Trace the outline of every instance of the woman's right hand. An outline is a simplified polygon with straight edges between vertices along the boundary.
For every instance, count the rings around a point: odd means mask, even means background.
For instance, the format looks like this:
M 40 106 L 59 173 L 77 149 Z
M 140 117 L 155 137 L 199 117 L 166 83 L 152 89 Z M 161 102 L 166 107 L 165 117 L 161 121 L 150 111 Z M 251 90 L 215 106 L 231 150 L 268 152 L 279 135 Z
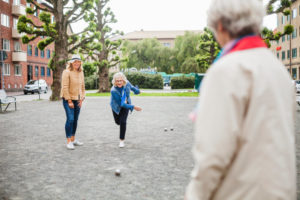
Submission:
M 73 109 L 74 108 L 74 104 L 73 104 L 72 100 L 68 100 L 68 103 L 69 107 Z
M 134 110 L 139 111 L 143 110 L 142 109 L 142 108 L 138 106 L 134 106 Z

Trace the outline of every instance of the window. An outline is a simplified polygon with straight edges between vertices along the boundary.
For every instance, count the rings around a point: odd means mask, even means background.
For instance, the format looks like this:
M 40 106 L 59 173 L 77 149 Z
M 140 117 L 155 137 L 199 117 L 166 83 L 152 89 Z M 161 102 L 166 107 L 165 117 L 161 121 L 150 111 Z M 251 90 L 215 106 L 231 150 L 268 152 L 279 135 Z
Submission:
M 285 35 L 283 35 L 282 38 L 282 42 L 285 42 Z
M 21 76 L 22 74 L 21 70 L 21 66 L 19 65 L 15 65 L 15 75 L 17 76 Z
M 282 22 L 283 25 L 284 23 L 284 15 L 283 15 L 281 20 Z
M 17 20 L 17 18 L 13 18 L 13 28 L 16 29 L 17 29 L 18 18 Z
M 9 24 L 9 16 L 5 15 L 6 14 L 1 14 L 1 25 L 8 27 L 10 27 Z
M 9 3 L 9 0 L 3 0 L 4 2 Z
M 30 56 L 32 56 L 32 45 L 28 45 L 27 48 L 27 54 Z
M 41 76 L 44 77 L 45 75 L 45 67 L 41 67 Z
M 291 58 L 290 57 L 290 50 L 287 50 L 287 59 Z
M 292 12 L 292 17 L 293 19 L 297 17 L 297 8 L 294 8 Z
M 290 20 L 290 15 L 288 15 L 287 18 L 287 22 L 291 21 Z
M 47 58 L 49 59 L 51 56 L 51 52 L 48 48 L 47 50 Z
M 3 45 L 2 49 L 8 51 L 10 51 L 10 41 L 6 39 L 3 39 L 2 41 Z
M 14 41 L 14 51 L 19 52 L 21 51 L 21 45 L 19 41 Z
M 44 50 L 41 50 L 41 54 L 40 52 L 41 55 L 41 58 L 44 58 Z
M 293 48 L 295 49 L 292 49 L 292 58 L 296 58 L 297 56 L 297 48 Z
M 171 47 L 171 44 L 169 43 L 163 43 L 163 46 L 167 47 Z
M 287 35 L 287 41 L 291 40 L 290 39 L 290 35 Z
M 13 5 L 20 5 L 20 0 L 13 0 Z
M 51 70 L 48 66 L 47 71 L 47 76 L 50 77 L 51 75 Z
M 292 71 L 292 78 L 295 80 L 297 77 L 297 68 L 293 68 Z
M 4 71 L 3 72 L 5 76 L 9 76 L 10 74 L 10 65 L 6 63 L 4 63 Z
M 55 20 L 53 15 L 51 18 L 51 23 L 54 23 Z
M 293 34 L 292 32 L 292 37 L 293 39 L 297 37 L 297 29 L 294 29 Z
M 277 57 L 279 60 L 280 55 L 279 57 L 279 53 L 277 53 Z
M 26 3 L 26 6 L 29 8 L 31 8 L 31 4 L 30 3 Z
M 285 51 L 283 51 L 282 54 L 282 60 L 285 60 Z
M 35 47 L 35 56 L 38 56 L 38 47 Z
M 35 76 L 38 77 L 39 71 L 39 67 L 37 66 L 35 66 Z

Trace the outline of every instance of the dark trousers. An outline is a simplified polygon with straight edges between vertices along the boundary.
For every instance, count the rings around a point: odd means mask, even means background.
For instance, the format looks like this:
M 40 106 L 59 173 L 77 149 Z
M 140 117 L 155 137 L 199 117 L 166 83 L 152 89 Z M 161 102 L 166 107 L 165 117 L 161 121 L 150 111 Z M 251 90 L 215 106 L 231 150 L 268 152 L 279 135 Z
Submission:
M 113 111 L 112 110 L 114 118 L 116 124 L 120 126 L 120 139 L 123 140 L 125 139 L 126 130 L 126 126 L 128 114 L 129 110 L 124 108 L 121 108 L 120 113 L 118 114 Z
M 74 104 L 74 108 L 70 108 L 67 100 L 63 99 L 63 104 L 66 114 L 66 120 L 65 127 L 66 137 L 68 138 L 72 138 L 70 137 L 75 136 L 76 131 L 77 127 L 77 123 L 80 112 L 79 101 L 75 100 L 72 100 L 73 104 Z

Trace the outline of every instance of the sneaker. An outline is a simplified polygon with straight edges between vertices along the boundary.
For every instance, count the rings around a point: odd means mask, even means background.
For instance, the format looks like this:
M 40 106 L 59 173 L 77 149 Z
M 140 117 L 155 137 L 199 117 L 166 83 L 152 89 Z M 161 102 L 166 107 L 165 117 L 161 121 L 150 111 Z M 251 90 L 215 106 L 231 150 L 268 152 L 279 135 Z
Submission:
M 124 141 L 120 141 L 119 147 L 121 148 L 125 147 L 125 145 Z
M 73 144 L 74 143 L 71 142 L 67 143 L 66 147 L 68 148 L 66 149 L 73 150 L 75 149 Z
M 76 140 L 72 143 L 76 146 L 82 146 L 83 144 L 83 143 L 77 140 Z

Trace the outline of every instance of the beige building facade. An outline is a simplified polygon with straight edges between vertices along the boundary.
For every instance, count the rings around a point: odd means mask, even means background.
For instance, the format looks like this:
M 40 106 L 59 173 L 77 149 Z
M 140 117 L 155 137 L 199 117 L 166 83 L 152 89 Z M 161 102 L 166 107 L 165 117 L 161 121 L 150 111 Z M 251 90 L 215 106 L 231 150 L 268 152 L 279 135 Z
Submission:
M 278 41 L 271 41 L 271 49 L 273 53 L 277 56 L 277 58 L 281 60 L 286 67 L 289 72 L 290 72 L 291 76 L 294 80 L 300 80 L 300 0 L 293 1 L 291 8 L 291 15 L 285 16 L 281 13 L 277 15 L 277 27 L 275 32 L 280 31 L 282 34 L 284 31 L 284 27 L 289 23 L 294 26 L 294 32 L 290 35 L 285 35 Z

